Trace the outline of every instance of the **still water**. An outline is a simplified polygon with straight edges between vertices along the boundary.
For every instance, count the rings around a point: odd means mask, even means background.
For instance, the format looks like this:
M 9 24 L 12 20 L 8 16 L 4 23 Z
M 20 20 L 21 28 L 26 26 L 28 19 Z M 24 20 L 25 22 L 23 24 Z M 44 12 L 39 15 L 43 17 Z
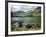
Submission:
M 41 23 L 41 17 L 37 16 L 39 17 L 13 17 L 11 18 L 12 22 L 18 21 L 27 22 L 33 23 L 31 22 Z
M 12 21 L 11 22 L 13 23 L 11 27 L 11 31 L 23 31 L 34 30 L 39 30 L 41 27 L 41 17 L 12 17 L 11 19 Z M 22 27 L 19 26 L 21 25 L 15 22 L 17 22 L 21 22 Z M 28 27 L 28 25 L 29 25 L 29 26 Z M 29 29 L 29 27 L 30 27 L 30 28 Z

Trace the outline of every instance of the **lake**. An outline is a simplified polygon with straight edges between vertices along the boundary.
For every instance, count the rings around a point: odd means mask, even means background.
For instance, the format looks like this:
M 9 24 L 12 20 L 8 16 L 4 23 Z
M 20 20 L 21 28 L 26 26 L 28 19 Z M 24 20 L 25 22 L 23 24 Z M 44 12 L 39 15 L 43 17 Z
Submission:
M 34 30 L 39 30 L 41 27 L 41 17 L 12 17 L 11 19 L 12 21 L 11 22 L 13 23 L 11 28 L 15 28 L 13 29 L 15 30 L 11 29 L 13 31 L 21 31 L 25 30 L 23 31 Z M 27 24 L 28 25 L 31 25 L 30 29 L 26 28 Z M 18 26 L 21 24 L 17 24 L 19 23 L 21 22 L 23 26 L 21 27 Z M 33 29 L 32 27 L 31 29 L 32 26 L 33 27 Z M 17 23 L 16 23 L 16 22 L 17 22 Z
M 29 23 L 34 22 L 39 22 L 40 24 L 41 20 L 41 17 L 37 16 L 39 17 L 13 17 L 11 18 L 12 22 L 18 21 L 27 22 L 31 22 Z

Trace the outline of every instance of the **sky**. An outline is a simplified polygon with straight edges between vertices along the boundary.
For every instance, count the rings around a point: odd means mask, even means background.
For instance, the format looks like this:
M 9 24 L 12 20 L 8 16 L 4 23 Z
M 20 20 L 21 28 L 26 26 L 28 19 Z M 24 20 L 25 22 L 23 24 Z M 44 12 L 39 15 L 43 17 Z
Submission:
M 11 11 L 14 12 L 18 11 L 22 11 L 26 12 L 34 10 L 36 7 L 37 9 L 37 6 L 33 6 L 21 5 L 17 5 L 15 6 L 11 6 Z

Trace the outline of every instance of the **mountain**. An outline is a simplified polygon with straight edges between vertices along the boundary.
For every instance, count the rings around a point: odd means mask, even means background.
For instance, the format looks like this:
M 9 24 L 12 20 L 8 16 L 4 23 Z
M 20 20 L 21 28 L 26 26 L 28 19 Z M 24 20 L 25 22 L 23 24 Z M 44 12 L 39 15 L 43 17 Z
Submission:
M 32 11 L 33 16 L 41 16 L 41 7 L 37 7 L 34 11 Z
M 18 11 L 14 12 L 10 12 L 14 15 L 12 16 L 17 16 L 19 14 L 24 13 L 24 11 Z
M 25 17 L 25 16 L 29 17 L 34 16 L 41 16 L 41 7 L 37 7 L 37 8 L 32 11 L 33 12 L 29 11 L 27 12 L 21 11 L 11 12 L 13 17 L 18 16 L 16 17 L 20 16 Z

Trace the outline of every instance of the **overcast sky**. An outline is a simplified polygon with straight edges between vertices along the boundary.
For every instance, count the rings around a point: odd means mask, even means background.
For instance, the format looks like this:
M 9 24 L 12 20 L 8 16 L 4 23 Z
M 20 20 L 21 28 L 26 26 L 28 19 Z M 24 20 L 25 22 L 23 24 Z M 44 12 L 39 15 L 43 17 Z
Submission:
M 28 6 L 24 5 L 26 6 L 22 5 L 18 5 L 20 6 L 11 6 L 11 11 L 13 12 L 20 11 L 24 11 L 25 12 L 34 10 L 34 9 L 38 7 L 34 6 Z

